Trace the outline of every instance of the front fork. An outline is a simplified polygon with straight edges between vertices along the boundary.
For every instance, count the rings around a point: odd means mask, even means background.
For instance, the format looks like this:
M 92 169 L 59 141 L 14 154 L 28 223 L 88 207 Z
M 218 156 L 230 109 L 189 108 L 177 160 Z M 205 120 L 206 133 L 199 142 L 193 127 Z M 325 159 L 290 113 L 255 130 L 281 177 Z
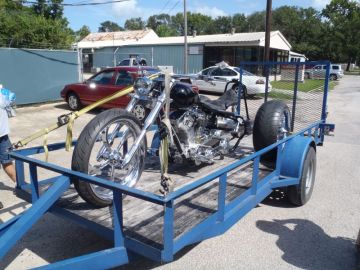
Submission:
M 134 155 L 140 146 L 141 142 L 144 138 L 145 137 L 148 130 L 152 125 L 156 119 L 164 105 L 166 98 L 165 90 L 157 99 L 157 101 L 154 107 L 148 116 L 145 121 L 142 129 L 140 135 L 139 135 L 129 151 L 124 157 L 123 161 L 121 165 L 122 167 L 126 167 L 127 165 L 132 159 Z M 132 99 L 126 108 L 126 111 L 131 112 L 137 102 L 137 98 L 132 98 Z

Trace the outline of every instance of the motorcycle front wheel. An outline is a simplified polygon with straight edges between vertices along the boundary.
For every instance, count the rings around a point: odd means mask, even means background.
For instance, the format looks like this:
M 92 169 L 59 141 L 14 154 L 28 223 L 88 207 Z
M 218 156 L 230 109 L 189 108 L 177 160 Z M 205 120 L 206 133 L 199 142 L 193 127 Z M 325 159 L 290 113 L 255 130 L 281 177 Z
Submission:
M 93 120 L 89 122 L 81 133 L 77 143 L 75 147 L 72 159 L 72 170 L 81 172 L 131 187 L 135 186 L 141 175 L 145 164 L 146 148 L 146 139 L 142 140 L 132 159 L 126 166 L 122 166 L 122 162 L 126 154 L 130 151 L 141 131 L 139 120 L 135 116 L 130 113 L 120 109 L 111 109 L 103 112 L 96 116 Z M 72 179 L 76 190 L 85 201 L 96 207 L 104 207 L 110 205 L 113 199 L 113 192 L 106 188 L 77 179 Z

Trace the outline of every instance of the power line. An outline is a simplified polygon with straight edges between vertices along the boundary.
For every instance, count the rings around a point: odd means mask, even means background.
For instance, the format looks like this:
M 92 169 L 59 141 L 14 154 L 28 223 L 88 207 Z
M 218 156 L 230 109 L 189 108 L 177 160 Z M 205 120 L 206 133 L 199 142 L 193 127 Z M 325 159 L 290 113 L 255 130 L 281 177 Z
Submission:
M 174 10 L 176 7 L 180 2 L 180 0 L 178 0 L 173 6 L 167 13 L 170 14 L 172 10 Z
M 55 4 L 61 6 L 75 7 L 84 6 L 88 6 L 103 5 L 117 3 L 125 2 L 131 0 L 111 0 L 113 1 L 97 2 L 91 2 L 85 3 L 87 2 L 73 3 L 54 3 L 47 1 L 46 0 L 45 4 Z M 23 1 L 15 1 L 13 2 L 18 2 L 30 4 L 37 4 L 39 3 L 35 1 L 31 1 L 25 0 Z
M 162 13 L 168 5 L 169 4 L 171 0 L 167 0 L 167 2 L 166 3 L 160 11 L 159 14 L 163 14 Z

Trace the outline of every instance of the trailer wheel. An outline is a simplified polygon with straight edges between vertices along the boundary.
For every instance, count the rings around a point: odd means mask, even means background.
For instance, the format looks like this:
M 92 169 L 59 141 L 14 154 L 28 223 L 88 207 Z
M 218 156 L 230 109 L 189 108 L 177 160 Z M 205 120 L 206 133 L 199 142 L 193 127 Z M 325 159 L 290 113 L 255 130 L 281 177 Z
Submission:
M 316 152 L 313 147 L 309 147 L 305 160 L 303 165 L 302 172 L 299 184 L 294 186 L 289 186 L 287 189 L 287 194 L 289 201 L 293 204 L 297 206 L 301 206 L 307 203 L 311 197 L 314 185 L 315 180 L 316 168 Z
M 291 116 L 290 111 L 287 105 L 281 101 L 277 100 L 273 100 L 263 103 L 257 112 L 254 123 L 253 132 L 253 143 L 255 151 L 258 151 L 270 145 L 287 136 L 290 130 Z M 275 149 L 268 152 L 261 157 L 261 163 L 266 166 L 270 168 L 274 168 L 275 166 L 277 153 L 276 149 Z
M 127 166 L 122 167 L 122 162 L 125 155 L 130 150 L 141 131 L 139 120 L 132 114 L 120 109 L 111 109 L 103 112 L 92 119 L 82 131 L 75 147 L 72 159 L 72 169 L 81 172 L 132 187 L 136 184 L 142 173 L 145 163 L 146 141 L 145 138 Z M 87 202 L 96 207 L 104 207 L 112 204 L 113 195 L 111 190 L 83 181 L 76 179 L 72 179 L 75 187 L 80 196 Z

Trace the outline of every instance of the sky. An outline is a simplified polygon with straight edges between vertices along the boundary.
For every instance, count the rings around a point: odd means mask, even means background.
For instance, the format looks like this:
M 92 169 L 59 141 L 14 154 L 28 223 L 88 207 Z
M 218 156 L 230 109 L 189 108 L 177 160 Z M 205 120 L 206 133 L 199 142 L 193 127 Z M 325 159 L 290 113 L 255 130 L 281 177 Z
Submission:
M 76 31 L 84 25 L 89 26 L 92 32 L 97 32 L 99 26 L 101 22 L 109 20 L 118 23 L 121 27 L 128 18 L 141 17 L 144 21 L 150 16 L 155 14 L 166 13 L 172 15 L 183 11 L 183 0 L 130 0 L 119 3 L 113 3 L 105 5 L 72 7 L 65 7 L 65 15 L 68 19 L 71 28 Z M 265 10 L 266 6 L 266 0 L 225 0 L 221 1 L 217 0 L 187 0 L 187 11 L 201 13 L 213 17 L 231 15 L 235 13 L 243 13 L 247 15 L 257 11 Z M 328 4 L 331 0 L 273 0 L 273 9 L 285 5 L 304 7 L 304 8 L 311 7 L 320 10 Z M 100 2 L 105 2 L 110 0 L 64 0 L 64 3 L 77 3 Z

